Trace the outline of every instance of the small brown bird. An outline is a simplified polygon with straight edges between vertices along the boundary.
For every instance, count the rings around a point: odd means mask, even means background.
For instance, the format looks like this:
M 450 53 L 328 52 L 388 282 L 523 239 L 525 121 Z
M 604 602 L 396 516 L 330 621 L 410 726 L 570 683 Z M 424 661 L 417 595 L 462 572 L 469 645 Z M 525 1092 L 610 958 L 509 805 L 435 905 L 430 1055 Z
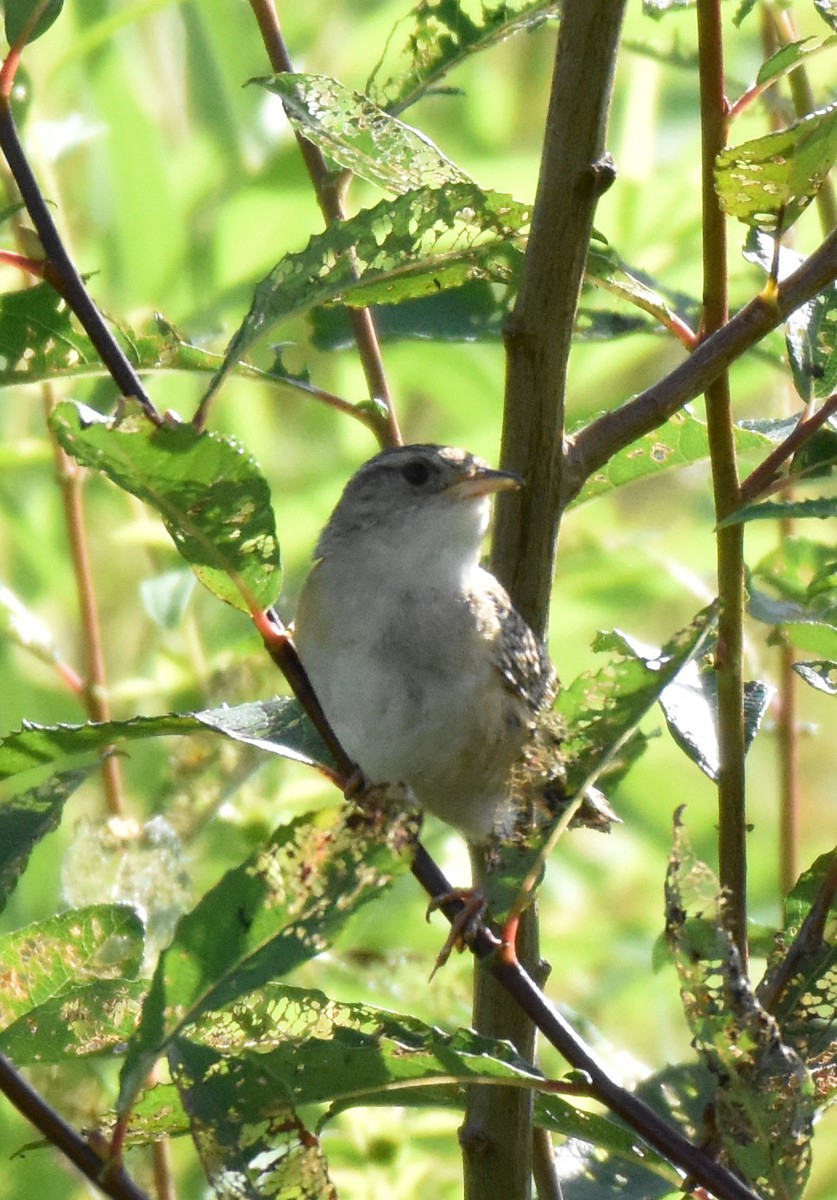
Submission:
M 341 743 L 371 782 L 404 783 L 421 806 L 463 832 L 472 841 L 482 841 L 505 816 L 510 770 L 519 757 L 539 711 L 551 703 L 557 682 L 546 651 L 514 608 L 504 588 L 479 563 L 481 545 L 489 523 L 491 493 L 522 486 L 518 476 L 493 468 L 463 450 L 429 444 L 386 449 L 362 466 L 347 485 L 317 544 L 314 564 L 303 587 L 297 608 L 295 642 L 324 712 Z

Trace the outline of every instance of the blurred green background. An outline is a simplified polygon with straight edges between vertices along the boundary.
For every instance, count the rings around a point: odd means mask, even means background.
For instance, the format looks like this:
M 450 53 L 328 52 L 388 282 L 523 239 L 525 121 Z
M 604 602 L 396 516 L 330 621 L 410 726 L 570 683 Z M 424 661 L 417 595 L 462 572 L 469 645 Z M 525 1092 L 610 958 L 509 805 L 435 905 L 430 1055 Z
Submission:
M 196 342 L 220 353 L 247 309 L 253 286 L 285 252 L 301 248 L 322 223 L 279 100 L 246 81 L 269 70 L 248 4 L 77 0 L 24 56 L 28 106 L 22 134 L 43 190 L 98 303 L 111 318 L 138 330 L 158 312 Z M 673 809 L 682 803 L 698 854 L 714 862 L 714 789 L 663 732 L 611 799 L 624 823 L 607 836 L 577 831 L 561 843 L 542 890 L 544 953 L 554 966 L 548 990 L 626 1083 L 691 1053 L 671 967 L 652 972 Z M 553 657 L 564 680 L 598 665 L 589 647 L 597 629 L 616 627 L 659 646 L 715 594 L 712 502 L 707 469 L 699 464 L 573 510 L 563 526 L 549 635 Z M 85 495 L 115 716 L 124 717 L 273 695 L 282 686 L 247 619 L 196 588 L 183 618 L 169 629 L 149 613 L 148 588 L 181 563 L 155 516 L 99 478 L 90 478 Z M 655 22 L 630 3 L 608 142 L 620 175 L 599 206 L 596 225 L 632 266 L 695 298 L 700 292 L 699 134 L 693 12 L 686 10 Z M 216 401 L 211 425 L 236 436 L 255 454 L 271 485 L 286 569 L 279 609 L 288 620 L 317 534 L 347 477 L 377 447 L 362 426 L 295 392 L 231 378 Z M 556 30 L 547 23 L 466 62 L 450 79 L 458 94 L 429 96 L 405 115 L 480 183 L 528 201 L 534 196 Z M 227 795 L 223 786 L 233 769 L 221 750 L 171 745 L 132 747 L 124 765 L 133 817 L 180 813 L 214 795 L 213 815 L 184 845 L 182 866 L 197 897 L 280 819 L 331 797 L 322 781 L 292 764 L 263 762 Z M 75 589 L 39 386 L 6 390 L 0 406 L 0 579 L 46 624 L 65 659 L 78 666 L 79 628 Z M 425 985 L 443 926 L 423 922 L 423 897 L 408 877 L 356 920 L 344 942 L 305 970 L 303 982 L 334 995 L 403 1010 L 450 1029 L 469 1022 L 470 963 L 460 958 Z M 385 361 L 406 439 L 457 443 L 496 461 L 503 391 L 502 343 L 387 343 Z M 456 1197 L 460 1190 L 455 1114 L 394 1110 L 348 1113 L 326 1131 L 324 1143 L 341 1197 Z M 315 1 L 279 12 L 296 69 L 330 75 L 362 91 L 403 4 Z M 570 365 L 571 426 L 639 391 L 680 361 L 684 351 L 665 335 L 579 344 Z M 44 917 L 65 902 L 61 873 L 72 845 L 103 818 L 102 798 L 95 780 L 70 801 L 62 828 L 41 844 L 1 919 L 4 930 Z M 750 756 L 751 910 L 755 922 L 779 921 L 776 753 L 769 719 Z M 0 727 L 85 719 L 80 706 L 50 669 L 4 638 L 0 643 Z M 833 700 L 804 687 L 802 865 L 833 845 L 832 769 L 827 750 Z M 283 361 L 322 387 L 356 401 L 365 397 L 363 377 L 354 353 L 317 351 L 302 318 L 273 331 L 268 341 L 287 343 Z M 86 1062 L 73 1071 L 36 1071 L 33 1076 L 69 1119 L 82 1126 L 113 1100 L 114 1064 Z M 732 372 L 737 416 L 777 416 L 796 407 L 784 373 L 750 354 Z M 0 1197 L 86 1195 L 51 1151 L 30 1150 L 0 1171 Z M 728 75 L 733 99 L 752 81 L 763 57 L 757 11 L 737 30 L 729 24 Z M 156 405 L 190 416 L 207 377 L 160 372 L 147 380 Z M 467 876 L 465 848 L 454 834 L 428 821 L 426 842 L 455 880 Z M 767 626 L 750 627 L 748 677 L 772 680 L 777 666 Z M 738 253 L 744 229 L 732 228 L 731 276 L 736 306 L 761 287 L 760 275 Z M 809 1200 L 833 1198 L 837 1153 L 819 1136 Z M 8 1160 L 33 1133 L 0 1101 L 0 1159 Z M 206 1187 L 189 1145 L 174 1146 L 182 1198 L 202 1196 Z M 107 406 L 115 399 L 109 379 L 90 379 L 57 386 L 56 393 Z M 747 530 L 748 560 L 753 564 L 776 544 L 777 530 L 764 521 Z M 768 131 L 764 110 L 756 105 L 733 130 L 734 142 Z M 87 878 L 76 854 L 72 869 L 100 900 L 117 898 L 119 881 Z M 798 4 L 800 33 L 824 33 L 813 6 Z M 812 213 L 799 224 L 798 249 L 811 248 L 819 237 Z M 810 65 L 816 94 L 827 94 L 829 57 Z M 2 267 L 0 290 L 19 287 L 20 277 Z M 147 1166 L 138 1155 L 129 1168 L 148 1185 Z M 253 357 L 267 366 L 272 352 L 263 344 Z M 350 202 L 363 204 L 372 194 L 358 186 Z M 547 1053 L 544 1068 L 560 1073 L 562 1065 Z

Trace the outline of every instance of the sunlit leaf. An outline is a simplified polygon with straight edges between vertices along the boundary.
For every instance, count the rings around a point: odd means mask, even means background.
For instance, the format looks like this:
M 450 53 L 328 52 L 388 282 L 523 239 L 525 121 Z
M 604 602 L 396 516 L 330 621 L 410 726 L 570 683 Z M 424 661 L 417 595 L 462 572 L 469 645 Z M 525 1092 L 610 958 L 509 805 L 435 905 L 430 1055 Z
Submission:
M 208 1179 L 218 1197 L 226 1198 L 292 1197 L 296 1200 L 336 1200 L 337 1194 L 330 1182 L 327 1165 L 318 1140 L 304 1125 L 258 1053 L 247 1050 L 234 1059 L 225 1058 L 212 1049 L 178 1040 L 169 1053 L 171 1070 L 190 1120 L 192 1135 Z
M 756 83 L 764 86 L 777 80 L 796 68 L 800 63 L 826 49 L 830 49 L 837 43 L 837 39 L 831 37 L 820 40 L 810 37 L 784 45 L 763 63 L 757 75 Z
M 642 436 L 612 456 L 604 466 L 587 480 L 572 505 L 576 506 L 631 482 L 707 459 L 710 453 L 706 423 L 687 411 L 682 411 L 651 433 Z M 763 450 L 770 447 L 770 440 L 763 433 L 735 426 L 735 438 L 737 449 L 741 452 Z
M 669 729 L 674 739 L 692 761 L 713 781 L 717 781 L 720 770 L 720 755 L 717 732 L 718 718 L 717 675 L 711 666 L 692 662 L 687 665 L 661 695 L 660 702 Z M 745 752 L 749 750 L 762 722 L 775 691 L 770 685 L 755 681 L 744 685 L 744 724 Z
M 362 814 L 341 808 L 310 814 L 278 829 L 247 861 L 231 870 L 180 920 L 173 942 L 161 955 L 144 1008 L 138 1035 L 131 1042 L 122 1074 L 120 1109 L 126 1110 L 155 1060 L 186 1027 L 211 1012 L 220 1010 L 326 950 L 353 913 L 380 894 L 394 876 L 408 868 L 417 823 L 388 808 Z
M 768 958 L 763 981 L 759 986 L 759 997 L 769 997 L 771 1011 L 781 1026 L 783 1036 L 802 1057 L 812 1074 L 819 1103 L 831 1102 L 837 1092 L 837 1043 L 834 1037 L 834 1028 L 837 1021 L 837 944 L 834 937 L 837 908 L 833 890 L 834 850 L 821 856 L 803 873 L 786 898 L 784 925 Z
M 837 695 L 837 663 L 833 659 L 807 662 L 797 662 L 793 664 L 793 668 L 811 687 L 830 695 Z
M 74 987 L 41 1003 L 9 1024 L 0 1034 L 0 1050 L 18 1065 L 63 1063 L 78 1058 L 119 1052 L 136 1028 L 148 982 L 141 980 L 100 980 L 82 987 Z
M 806 116 L 788 128 L 722 151 L 716 161 L 716 182 L 719 198 L 725 211 L 748 224 L 765 229 L 788 229 L 818 193 L 837 157 L 837 104 Z
M 185 425 L 155 428 L 146 422 L 112 426 L 94 413 L 69 402 L 55 408 L 50 422 L 64 449 L 85 466 L 101 471 L 121 487 L 151 505 L 159 513 L 176 546 L 202 583 L 221 599 L 246 612 L 251 604 L 265 609 L 275 600 L 280 584 L 280 559 L 269 489 L 254 459 L 233 439 Z
M 514 242 L 525 230 L 530 210 L 509 197 L 484 192 L 472 184 L 456 184 L 441 188 L 409 192 L 393 201 L 386 200 L 313 236 L 304 250 L 284 257 L 257 286 L 249 312 L 228 347 L 223 366 L 209 388 L 213 391 L 230 368 L 247 353 L 252 344 L 278 323 L 315 306 L 336 301 L 353 305 L 387 304 L 425 295 L 479 278 L 507 282 L 513 275 L 520 252 Z
M 143 923 L 134 908 L 121 905 L 100 904 L 81 909 L 64 912 L 0 938 L 0 961 L 4 984 L 0 992 L 0 1026 L 5 1027 L 42 1004 L 95 980 L 134 978 L 141 962 L 143 947 Z
M 451 162 L 424 134 L 389 115 L 362 95 L 327 77 L 285 73 L 252 81 L 281 97 L 287 114 L 295 128 L 340 166 L 392 193 L 399 194 L 425 187 L 437 188 L 449 184 L 470 182 L 468 176 Z
M 366 90 L 375 103 L 393 112 L 401 112 L 439 82 L 453 68 L 474 54 L 503 40 L 518 31 L 533 29 L 549 18 L 559 16 L 561 4 L 545 0 L 512 0 L 496 3 L 484 3 L 475 18 L 472 5 L 468 10 L 462 0 L 421 0 L 408 15 L 400 19 L 390 34 L 382 57 L 369 80 Z

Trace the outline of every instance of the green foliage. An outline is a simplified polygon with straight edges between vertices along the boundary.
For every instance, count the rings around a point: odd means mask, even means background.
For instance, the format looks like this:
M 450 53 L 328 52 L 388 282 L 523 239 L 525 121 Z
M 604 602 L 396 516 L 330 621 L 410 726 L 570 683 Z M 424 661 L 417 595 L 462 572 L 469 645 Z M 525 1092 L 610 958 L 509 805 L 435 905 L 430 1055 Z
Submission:
M 66 403 L 52 412 L 51 425 L 63 448 L 85 466 L 95 468 L 157 510 L 178 549 L 202 583 L 219 598 L 243 610 L 269 606 L 278 594 L 280 565 L 279 548 L 266 484 L 253 458 L 230 439 L 182 425 L 158 428 L 124 422 L 115 427 L 95 412 Z
M 513 323 L 536 190 L 559 4 L 425 0 L 414 7 L 279 5 L 289 52 L 308 72 L 270 76 L 255 21 L 212 5 L 67 6 L 61 32 L 27 53 L 25 150 L 112 333 L 165 416 L 159 428 L 123 405 L 79 316 L 47 281 L 23 286 L 6 264 L 0 292 L 0 613 L 1 715 L 0 866 L 2 969 L 0 1051 L 32 1075 L 74 1127 L 124 1128 L 126 1147 L 174 1137 L 178 1195 L 265 1196 L 460 1196 L 455 1129 L 474 1080 L 533 1090 L 537 1122 L 555 1136 L 564 1200 L 651 1197 L 677 1190 L 676 1171 L 622 1122 L 588 1104 L 587 1084 L 547 1047 L 537 1066 L 502 1041 L 474 1033 L 462 959 L 425 984 L 441 936 L 406 873 L 417 828 L 404 797 L 373 795 L 370 811 L 322 806 L 335 764 L 298 700 L 274 694 L 285 685 L 241 614 L 277 606 L 288 619 L 324 513 L 373 441 L 341 417 L 385 410 L 353 351 L 351 311 L 372 303 L 404 437 L 464 444 L 497 459 L 503 335 L 530 336 Z M 667 959 L 662 970 L 660 900 L 672 807 L 685 801 L 701 858 L 711 859 L 718 815 L 709 791 L 722 774 L 717 669 L 728 649 L 717 637 L 713 548 L 718 455 L 699 409 L 682 408 L 650 432 L 613 446 L 605 464 L 586 478 L 563 522 L 551 649 L 566 684 L 515 778 L 518 799 L 547 801 L 538 832 L 508 846 L 490 896 L 495 916 L 511 901 L 567 803 L 595 780 L 609 839 L 573 829 L 546 864 L 540 898 L 544 957 L 564 964 L 548 983 L 617 1076 L 649 1073 L 636 1090 L 699 1145 L 710 1141 L 766 1197 L 829 1196 L 836 1164 L 825 1108 L 834 1100 L 834 857 L 829 843 L 837 641 L 835 553 L 830 525 L 810 520 L 790 533 L 782 522 L 833 517 L 837 427 L 829 420 L 784 464 L 793 494 L 751 497 L 720 525 L 743 524 L 749 568 L 743 720 L 749 784 L 750 896 L 768 963 L 756 987 L 731 942 L 717 883 L 677 831 L 666 884 Z M 609 143 L 620 171 L 599 209 L 570 363 L 567 450 L 683 359 L 702 338 L 697 51 L 691 0 L 650 0 L 629 10 Z M 792 5 L 793 37 L 766 7 L 744 0 L 726 15 L 730 143 L 715 163 L 720 202 L 746 225 L 729 278 L 733 310 L 760 293 L 762 308 L 819 243 L 814 214 L 828 209 L 837 127 L 831 92 L 837 21 L 832 0 Z M 814 407 L 837 387 L 837 294 L 832 280 L 732 369 L 731 445 L 739 479 L 795 431 L 785 384 Z M 796 725 L 816 732 L 792 747 L 803 760 L 800 862 L 815 860 L 783 898 L 776 881 L 773 752 L 789 698 L 788 667 L 801 677 Z M 77 1200 L 81 1186 L 40 1153 L 10 1163 L 0 1193 Z M 287 124 L 324 153 L 347 218 L 324 227 Z M 8 184 L 0 223 L 5 249 L 27 252 L 18 195 Z M 17 38 L 34 9 L 32 3 L 5 5 L 7 38 Z M 10 1151 L 33 1136 L 3 1109 L 0 1136 Z M 816 111 L 789 113 L 803 71 L 813 87 Z M 120 804 L 98 786 L 102 759 L 122 778 Z M 93 674 L 97 655 L 108 663 L 111 716 Z M 209 380 L 207 431 L 188 423 Z M 531 434 L 543 454 L 564 434 L 552 427 Z M 48 4 L 30 37 L 40 37 L 62 7 Z M 431 820 L 426 843 L 457 861 Z M 773 241 L 793 224 L 794 247 Z

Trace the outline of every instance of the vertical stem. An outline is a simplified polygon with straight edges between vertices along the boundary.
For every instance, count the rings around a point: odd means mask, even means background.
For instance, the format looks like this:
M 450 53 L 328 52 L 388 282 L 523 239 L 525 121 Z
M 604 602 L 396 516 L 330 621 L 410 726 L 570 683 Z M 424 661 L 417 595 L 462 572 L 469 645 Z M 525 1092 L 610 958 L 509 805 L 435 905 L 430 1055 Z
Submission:
M 745 963 L 747 954 L 746 886 L 747 882 L 742 658 L 744 597 L 743 526 L 738 525 L 718 530 L 716 547 L 719 598 L 721 606 L 716 667 L 718 691 L 718 732 L 720 763 L 718 786 L 719 818 L 719 870 L 721 883 L 729 896 L 728 917 L 730 930 Z M 726 143 L 727 106 L 724 88 L 723 42 L 720 0 L 697 0 L 702 147 L 702 190 L 704 305 L 703 332 L 705 337 L 724 325 L 728 317 L 726 224 L 714 186 L 715 159 Z M 728 372 L 721 373 L 706 392 L 708 434 L 716 518 L 721 521 L 740 501 Z
M 347 310 L 371 399 L 379 400 L 385 407 L 387 415 L 377 422 L 376 431 L 383 445 L 398 445 L 402 441 L 384 369 L 376 327 L 370 309 L 350 307 Z M 329 170 L 325 158 L 319 149 L 297 132 L 295 136 L 311 180 L 322 215 L 327 224 L 345 219 L 342 190 Z M 250 0 L 272 68 L 277 73 L 289 72 L 294 69 L 284 40 L 273 0 Z
M 798 878 L 800 789 L 799 784 L 799 736 L 797 706 L 799 677 L 793 668 L 795 657 L 793 646 L 784 641 L 780 647 L 780 676 L 779 691 L 780 703 L 777 716 L 777 739 L 779 758 L 781 795 L 780 816 L 780 857 L 779 862 L 780 886 L 783 897 L 788 894 Z
M 520 291 L 506 331 L 507 367 L 501 462 L 523 474 L 528 484 L 510 503 L 500 502 L 492 547 L 492 568 L 509 589 L 514 604 L 535 631 L 543 635 L 547 622 L 560 511 L 564 454 L 564 411 L 568 361 L 596 202 L 614 178 L 613 164 L 604 151 L 606 126 L 625 0 L 588 0 L 564 5 L 559 30 L 538 186 Z M 532 1100 L 521 1089 L 471 1088 L 462 1133 L 466 1200 L 523 1200 L 531 1194 L 532 1148 Z M 534 1057 L 535 1035 L 531 1020 L 507 998 L 487 970 L 475 971 L 474 1022 L 476 1030 L 510 1040 L 524 1057 Z M 537 977 L 541 972 L 537 918 L 534 906 L 521 917 L 517 945 L 518 957 Z

